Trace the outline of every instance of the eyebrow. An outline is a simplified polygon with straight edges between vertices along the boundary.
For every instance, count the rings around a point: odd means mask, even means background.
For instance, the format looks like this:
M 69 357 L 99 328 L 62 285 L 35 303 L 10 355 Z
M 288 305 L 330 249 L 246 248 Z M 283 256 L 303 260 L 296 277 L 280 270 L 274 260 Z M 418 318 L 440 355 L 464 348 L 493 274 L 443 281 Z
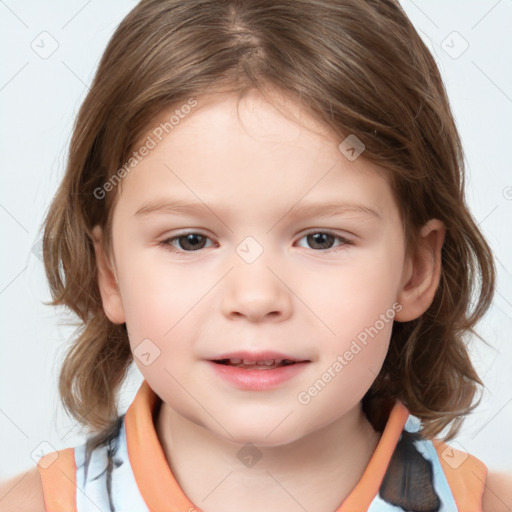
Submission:
M 330 201 L 319 203 L 311 203 L 303 202 L 303 204 L 290 208 L 283 216 L 289 215 L 294 217 L 322 215 L 330 217 L 346 214 L 361 214 L 382 219 L 381 213 L 372 208 L 362 204 L 346 202 L 337 202 Z M 154 214 L 165 214 L 169 215 L 192 214 L 199 212 L 214 212 L 205 203 L 180 200 L 174 200 L 163 199 L 148 202 L 142 206 L 135 212 L 134 216 L 148 216 Z M 223 207 L 214 207 L 214 211 L 222 211 Z
M 146 216 L 157 213 L 162 214 L 185 214 L 194 213 L 200 210 L 206 211 L 210 209 L 203 203 L 178 200 L 168 200 L 164 199 L 160 200 L 151 201 L 145 204 L 136 211 L 134 215 L 137 216 Z
M 298 217 L 308 215 L 316 215 L 335 216 L 350 213 L 369 215 L 381 219 L 383 219 L 379 212 L 372 208 L 363 204 L 343 202 L 325 202 L 323 203 L 306 203 L 300 206 L 297 206 L 289 212 L 291 216 Z

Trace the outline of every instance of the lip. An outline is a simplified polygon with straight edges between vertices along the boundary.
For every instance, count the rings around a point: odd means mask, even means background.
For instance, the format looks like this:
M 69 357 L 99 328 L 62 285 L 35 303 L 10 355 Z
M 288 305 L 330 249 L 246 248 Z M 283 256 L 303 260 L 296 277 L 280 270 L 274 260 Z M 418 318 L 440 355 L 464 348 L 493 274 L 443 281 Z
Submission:
M 251 352 L 247 351 L 241 351 L 226 353 L 210 358 L 210 361 L 228 359 L 244 359 L 253 361 L 276 360 L 282 360 L 286 359 L 295 362 L 300 362 L 309 361 L 306 359 L 300 358 L 287 354 L 271 351 L 266 350 L 264 351 Z
M 207 362 L 216 375 L 235 387 L 242 390 L 261 391 L 270 390 L 278 387 L 299 374 L 305 369 L 310 360 L 301 359 L 290 355 L 271 351 L 262 351 L 258 352 L 237 352 L 222 354 Z M 224 359 L 244 359 L 252 361 L 277 360 L 289 360 L 295 363 L 271 369 L 248 369 L 232 366 L 220 364 L 214 361 L 223 360 Z

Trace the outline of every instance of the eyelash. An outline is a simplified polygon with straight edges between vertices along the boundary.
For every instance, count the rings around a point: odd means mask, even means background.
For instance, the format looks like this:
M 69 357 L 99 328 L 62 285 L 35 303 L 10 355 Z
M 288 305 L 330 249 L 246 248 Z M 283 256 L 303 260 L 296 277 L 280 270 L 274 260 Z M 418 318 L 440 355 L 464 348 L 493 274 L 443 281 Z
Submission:
M 174 241 L 191 234 L 199 235 L 209 240 L 209 237 L 199 232 L 186 232 L 175 235 L 159 242 L 159 245 L 170 252 L 180 255 L 185 254 L 192 254 L 201 250 L 189 251 L 180 250 L 171 245 Z M 313 230 L 304 234 L 299 240 L 313 234 L 321 234 L 333 236 L 336 239 L 342 243 L 334 248 L 326 249 L 312 249 L 313 251 L 325 254 L 329 254 L 336 251 L 345 246 L 354 244 L 354 242 L 348 239 L 329 231 Z

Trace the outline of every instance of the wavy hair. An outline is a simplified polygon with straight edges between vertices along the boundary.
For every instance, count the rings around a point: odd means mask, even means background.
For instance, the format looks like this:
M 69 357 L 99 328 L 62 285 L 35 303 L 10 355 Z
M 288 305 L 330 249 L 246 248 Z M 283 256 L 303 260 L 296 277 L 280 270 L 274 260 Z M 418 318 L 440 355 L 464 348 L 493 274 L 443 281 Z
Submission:
M 466 342 L 491 303 L 496 275 L 492 254 L 465 203 L 463 150 L 442 80 L 434 59 L 397 1 L 391 0 L 143 0 L 122 20 L 109 42 L 74 125 L 65 174 L 45 219 L 43 241 L 44 262 L 54 305 L 66 305 L 80 318 L 80 328 L 64 359 L 59 379 L 59 392 L 66 411 L 95 434 L 93 445 L 108 439 L 118 424 L 117 395 L 132 361 L 126 326 L 111 323 L 104 313 L 98 286 L 98 274 L 92 240 L 92 227 L 101 225 L 106 235 L 105 251 L 111 251 L 111 216 L 120 188 L 99 200 L 96 193 L 128 159 L 137 142 L 164 111 L 216 90 L 242 94 L 255 87 L 272 101 L 271 90 L 279 91 L 300 102 L 301 106 L 342 138 L 352 132 L 366 145 L 363 157 L 386 170 L 403 219 L 408 251 L 413 249 L 419 228 L 431 218 L 441 219 L 448 227 L 443 248 L 441 279 L 431 306 L 418 320 L 394 323 L 389 350 L 382 369 L 363 399 L 363 409 L 375 428 L 381 431 L 393 402 L 398 398 L 422 423 L 421 435 L 431 439 L 450 425 L 445 441 L 457 435 L 464 417 L 479 404 L 472 404 L 481 382 L 469 358 Z

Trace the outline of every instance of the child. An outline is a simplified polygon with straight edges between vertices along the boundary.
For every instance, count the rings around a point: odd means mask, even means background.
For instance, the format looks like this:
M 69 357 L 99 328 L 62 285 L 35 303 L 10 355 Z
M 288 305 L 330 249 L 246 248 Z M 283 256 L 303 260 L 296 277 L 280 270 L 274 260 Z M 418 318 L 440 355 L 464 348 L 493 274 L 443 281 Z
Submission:
M 462 147 L 436 64 L 397 2 L 392 0 L 144 0 L 123 20 L 110 42 L 76 121 L 66 174 L 45 221 L 44 259 L 55 304 L 66 304 L 82 319 L 83 327 L 64 362 L 58 387 L 67 410 L 91 431 L 85 444 L 46 454 L 9 497 L 12 511 L 32 503 L 30 510 L 63 511 L 320 511 L 498 511 L 511 506 L 510 481 L 488 473 L 485 463 L 446 444 L 459 430 L 464 417 L 477 406 L 473 402 L 480 381 L 467 354 L 465 339 L 490 305 L 494 288 L 494 270 L 491 252 L 464 203 Z M 119 416 L 116 405 L 118 391 L 133 361 L 145 379 L 127 413 Z M 435 437 L 450 426 L 444 440 Z

